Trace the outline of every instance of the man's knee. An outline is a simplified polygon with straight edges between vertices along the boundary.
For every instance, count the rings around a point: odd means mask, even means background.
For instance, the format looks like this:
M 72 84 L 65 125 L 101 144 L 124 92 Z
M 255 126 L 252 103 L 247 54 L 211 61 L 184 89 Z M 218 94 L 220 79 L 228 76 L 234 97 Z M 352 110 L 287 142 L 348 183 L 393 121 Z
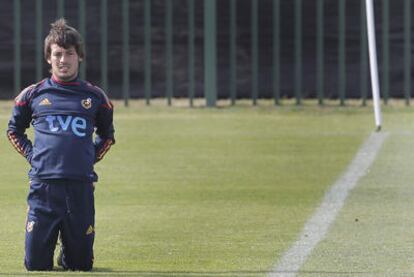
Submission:
M 92 271 L 93 265 L 92 263 L 82 263 L 80 264 L 72 264 L 63 266 L 63 268 L 67 270 L 78 271 Z
M 87 257 L 80 255 L 75 258 L 76 257 L 69 258 L 65 255 L 64 254 L 59 256 L 60 261 L 58 261 L 58 264 L 62 266 L 64 270 L 81 271 L 91 271 L 93 267 L 93 258 Z
M 30 271 L 51 271 L 53 268 L 53 264 L 52 264 L 49 262 L 41 261 L 37 260 L 32 260 L 25 258 L 24 264 L 27 270 Z

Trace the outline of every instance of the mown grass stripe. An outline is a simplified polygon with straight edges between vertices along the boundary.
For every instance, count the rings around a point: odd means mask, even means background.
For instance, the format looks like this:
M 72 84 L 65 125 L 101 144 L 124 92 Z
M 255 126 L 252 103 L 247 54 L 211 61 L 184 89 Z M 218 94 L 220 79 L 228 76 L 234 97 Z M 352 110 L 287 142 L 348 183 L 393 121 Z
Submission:
M 273 269 L 267 276 L 296 276 L 302 265 L 315 247 L 325 236 L 330 226 L 343 206 L 346 199 L 349 193 L 356 185 L 359 179 L 364 176 L 375 159 L 378 152 L 389 133 L 385 132 L 377 132 L 371 134 L 363 144 L 343 175 L 337 180 L 326 194 L 323 200 L 318 208 L 311 218 L 307 221 L 301 234 L 298 239 L 286 253 L 282 257 Z

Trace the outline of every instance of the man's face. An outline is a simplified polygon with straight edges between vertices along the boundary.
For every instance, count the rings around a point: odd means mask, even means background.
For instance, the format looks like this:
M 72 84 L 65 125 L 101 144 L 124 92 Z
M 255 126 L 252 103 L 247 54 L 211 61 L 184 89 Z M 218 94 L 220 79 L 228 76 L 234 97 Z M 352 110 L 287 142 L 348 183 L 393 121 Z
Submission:
M 50 56 L 46 61 L 51 65 L 52 69 L 52 75 L 56 78 L 61 81 L 70 81 L 76 78 L 78 74 L 80 58 L 78 55 L 73 45 L 66 49 L 55 44 L 51 44 L 51 52 Z

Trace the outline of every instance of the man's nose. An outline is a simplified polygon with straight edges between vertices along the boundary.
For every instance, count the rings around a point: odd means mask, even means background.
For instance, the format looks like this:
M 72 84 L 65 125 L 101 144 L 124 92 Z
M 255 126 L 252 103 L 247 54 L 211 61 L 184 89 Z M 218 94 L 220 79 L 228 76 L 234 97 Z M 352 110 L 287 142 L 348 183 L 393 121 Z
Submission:
M 67 58 L 67 56 L 63 54 L 62 56 L 61 54 L 60 61 L 60 62 L 64 62 Z

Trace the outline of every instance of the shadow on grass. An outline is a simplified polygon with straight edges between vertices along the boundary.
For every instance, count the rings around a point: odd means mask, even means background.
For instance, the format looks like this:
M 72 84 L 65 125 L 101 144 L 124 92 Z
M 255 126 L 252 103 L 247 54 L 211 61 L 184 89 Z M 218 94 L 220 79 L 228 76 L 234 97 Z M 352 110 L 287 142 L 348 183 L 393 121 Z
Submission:
M 99 275 L 99 273 L 108 274 L 111 276 L 185 276 L 183 277 L 190 276 L 257 276 L 261 275 L 262 276 L 270 272 L 267 271 L 216 271 L 212 272 L 204 271 L 149 271 L 106 271 L 103 269 L 98 268 L 95 272 Z
M 95 267 L 92 272 L 67 271 L 57 268 L 52 271 L 44 272 L 30 272 L 8 273 L 1 273 L 2 276 L 72 276 L 76 275 L 83 276 L 185 276 L 183 277 L 192 276 L 288 276 L 298 274 L 313 276 L 347 276 L 351 275 L 353 276 L 379 273 L 371 272 L 341 271 L 301 271 L 297 272 L 287 271 L 279 271 L 275 272 L 265 271 L 216 271 L 211 272 L 205 271 L 130 271 L 114 270 L 109 268 Z
M 115 270 L 108 268 L 102 268 L 98 267 L 89 272 L 71 271 L 65 271 L 59 268 L 55 268 L 54 270 L 50 271 L 18 272 L 0 273 L 0 275 L 5 276 L 185 276 L 237 276 L 262 276 L 270 272 L 267 271 L 217 271 L 213 272 L 203 271 L 154 271 L 129 271 Z

